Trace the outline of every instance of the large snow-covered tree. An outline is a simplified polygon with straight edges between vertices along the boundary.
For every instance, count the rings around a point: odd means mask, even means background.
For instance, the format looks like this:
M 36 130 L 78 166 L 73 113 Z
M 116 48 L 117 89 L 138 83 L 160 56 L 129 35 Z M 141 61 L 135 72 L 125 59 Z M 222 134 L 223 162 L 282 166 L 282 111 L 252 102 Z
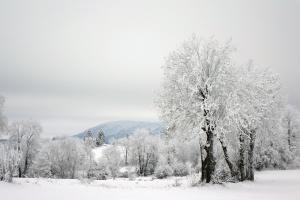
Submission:
M 234 105 L 232 115 L 238 129 L 240 159 L 239 164 L 240 178 L 242 181 L 246 179 L 250 180 L 254 180 L 254 150 L 257 133 L 263 132 L 259 130 L 267 127 L 270 131 L 277 122 L 280 117 L 281 99 L 279 77 L 270 70 L 256 67 L 251 63 L 240 70 L 240 77 L 238 81 L 238 86 L 231 101 Z M 248 159 L 246 163 L 246 158 Z M 247 167 L 245 166 L 247 162 Z
M 202 146 L 202 181 L 211 182 L 215 169 L 216 161 L 214 157 L 214 141 L 216 133 L 215 129 L 219 126 L 227 111 L 227 103 L 230 99 L 230 95 L 234 89 L 234 85 L 231 54 L 233 50 L 232 46 L 228 43 L 221 44 L 214 40 L 201 40 L 197 37 L 193 37 L 182 45 L 179 49 L 170 54 L 163 67 L 164 73 L 164 79 L 162 89 L 158 103 L 161 113 L 161 118 L 167 125 L 169 130 L 178 130 L 183 128 L 205 133 L 203 137 L 204 143 Z

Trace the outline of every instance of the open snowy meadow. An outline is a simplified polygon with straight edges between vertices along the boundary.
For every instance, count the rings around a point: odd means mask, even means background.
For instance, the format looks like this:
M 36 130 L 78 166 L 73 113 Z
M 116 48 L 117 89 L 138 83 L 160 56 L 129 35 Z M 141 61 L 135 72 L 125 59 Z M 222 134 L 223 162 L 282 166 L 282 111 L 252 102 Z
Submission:
M 236 184 L 208 185 L 192 187 L 190 185 L 192 181 L 190 177 L 177 179 L 173 178 L 163 179 L 164 180 L 145 178 L 138 178 L 134 180 L 122 179 L 86 182 L 82 180 L 68 179 L 55 179 L 15 178 L 13 183 L 0 182 L 0 187 L 1 199 L 14 200 L 54 200 L 73 199 L 71 200 L 92 199 L 128 199 L 132 200 L 139 199 L 174 199 L 172 200 L 189 198 L 191 200 L 195 199 L 226 200 L 266 200 L 270 199 L 274 200 L 279 199 L 299 200 L 300 196 L 300 170 L 293 170 L 279 171 L 271 171 L 257 172 L 256 182 L 245 182 Z

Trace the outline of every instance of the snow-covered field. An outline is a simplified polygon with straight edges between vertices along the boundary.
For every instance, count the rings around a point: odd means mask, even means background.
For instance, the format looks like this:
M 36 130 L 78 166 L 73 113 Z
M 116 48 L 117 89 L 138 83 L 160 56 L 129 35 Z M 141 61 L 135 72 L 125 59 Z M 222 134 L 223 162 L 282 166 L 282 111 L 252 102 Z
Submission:
M 1 200 L 48 200 L 73 199 L 71 200 L 106 199 L 113 200 L 118 199 L 122 200 L 149 199 L 170 199 L 174 200 L 181 199 L 187 199 L 191 200 L 195 199 L 224 200 L 263 200 L 270 199 L 274 200 L 279 199 L 300 200 L 300 170 L 291 170 L 289 171 L 268 171 L 256 173 L 256 182 L 247 182 L 234 184 L 218 185 L 210 185 L 194 187 L 189 186 L 191 178 L 176 179 L 172 178 L 165 180 L 153 180 L 150 178 L 144 178 L 132 180 L 125 179 L 121 179 L 101 181 L 94 181 L 90 183 L 84 181 L 74 180 L 40 179 L 27 178 L 21 179 L 15 179 L 13 184 L 1 182 L 0 187 Z

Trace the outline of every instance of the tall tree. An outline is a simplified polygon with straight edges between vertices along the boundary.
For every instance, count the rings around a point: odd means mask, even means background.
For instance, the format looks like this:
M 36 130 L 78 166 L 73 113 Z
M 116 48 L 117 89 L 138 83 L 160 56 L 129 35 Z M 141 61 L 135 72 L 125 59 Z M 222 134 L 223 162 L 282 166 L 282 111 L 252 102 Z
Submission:
M 164 73 L 164 80 L 161 95 L 158 103 L 161 113 L 161 117 L 168 127 L 174 129 L 179 129 L 182 127 L 190 127 L 191 130 L 197 130 L 203 132 L 204 134 L 202 147 L 202 181 L 207 183 L 211 182 L 215 169 L 216 161 L 214 155 L 214 142 L 216 133 L 216 129 L 224 117 L 227 110 L 226 106 L 229 99 L 230 95 L 234 89 L 234 84 L 231 84 L 233 75 L 231 75 L 232 71 L 232 64 L 231 55 L 233 48 L 229 43 L 221 44 L 214 40 L 204 41 L 194 36 L 192 39 L 184 43 L 181 48 L 171 53 L 163 67 Z
M 239 86 L 236 91 L 235 96 L 231 101 L 236 105 L 233 114 L 234 119 L 239 130 L 240 154 L 239 168 L 240 170 L 240 177 L 242 181 L 245 179 L 254 180 L 254 151 L 257 132 L 265 125 L 271 126 L 275 119 L 279 119 L 279 113 L 281 105 L 280 84 L 278 76 L 268 69 L 264 69 L 256 67 L 251 63 L 246 67 L 241 69 L 241 75 L 238 81 Z M 244 166 L 247 162 L 247 167 Z

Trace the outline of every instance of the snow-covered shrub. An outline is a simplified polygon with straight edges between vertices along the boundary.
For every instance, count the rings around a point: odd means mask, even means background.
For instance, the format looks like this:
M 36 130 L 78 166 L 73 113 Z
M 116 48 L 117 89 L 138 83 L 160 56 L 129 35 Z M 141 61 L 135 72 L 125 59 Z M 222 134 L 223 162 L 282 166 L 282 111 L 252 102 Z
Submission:
M 98 163 L 100 164 L 95 163 L 93 166 L 93 167 L 90 168 L 87 173 L 87 178 L 91 179 L 100 180 L 106 180 L 109 176 L 110 173 L 109 172 L 106 167 L 103 163 Z
M 127 171 L 123 171 L 125 172 L 120 172 L 118 173 L 118 177 L 123 178 L 129 178 L 129 172 Z
M 134 166 L 124 166 L 126 167 L 121 167 L 119 170 L 119 177 L 122 178 L 133 178 L 137 176 L 136 169 L 136 167 Z
M 173 181 L 175 182 L 171 185 L 174 187 L 178 187 L 182 185 L 180 182 L 181 181 L 177 178 Z
M 276 130 L 271 132 L 267 130 L 261 134 L 260 133 L 260 137 L 257 138 L 257 143 L 255 151 L 255 160 L 254 165 L 257 170 L 261 170 L 267 168 L 283 169 L 287 169 L 294 159 L 295 158 L 294 153 L 290 151 L 286 137 L 284 131 L 280 130 Z
M 155 177 L 161 179 L 171 176 L 173 174 L 173 170 L 172 170 L 171 166 L 167 165 L 160 165 L 162 166 L 158 166 L 155 171 L 154 173 Z
M 199 185 L 200 181 L 200 175 L 198 173 L 195 173 L 191 174 L 188 178 L 188 182 L 190 186 L 194 187 Z
M 293 157 L 292 153 L 285 149 L 280 148 L 278 149 L 275 148 L 271 146 L 267 147 L 269 148 L 265 148 L 258 152 L 257 151 L 255 162 L 255 168 L 258 170 L 267 169 L 265 168 L 283 169 L 287 169 L 290 164 L 292 163 Z M 261 149 L 261 147 L 258 147 L 258 149 Z
M 295 158 L 291 163 L 289 167 L 289 169 L 299 169 L 300 167 L 300 157 L 296 156 Z
M 173 170 L 173 175 L 176 176 L 187 176 L 189 174 L 189 170 L 187 166 L 188 165 L 186 165 L 182 163 L 177 163 L 172 166 Z

